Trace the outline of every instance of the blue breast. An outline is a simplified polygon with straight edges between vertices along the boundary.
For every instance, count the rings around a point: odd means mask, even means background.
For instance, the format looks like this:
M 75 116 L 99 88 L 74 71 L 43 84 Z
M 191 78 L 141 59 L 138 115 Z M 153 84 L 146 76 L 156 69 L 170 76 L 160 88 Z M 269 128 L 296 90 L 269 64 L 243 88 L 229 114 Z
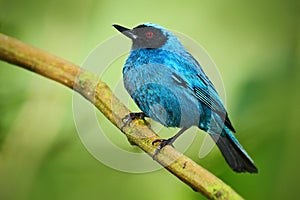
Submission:
M 140 109 L 149 117 L 159 122 L 165 126 L 172 127 L 189 127 L 194 125 L 199 126 L 199 122 L 205 122 L 205 120 L 201 120 L 200 117 L 204 118 L 202 105 L 198 100 L 191 90 L 185 87 L 189 87 L 185 81 L 177 73 L 181 73 L 179 67 L 177 66 L 182 65 L 182 58 L 176 54 L 160 49 L 142 49 L 138 50 L 132 51 L 126 62 L 123 71 L 124 86 Z

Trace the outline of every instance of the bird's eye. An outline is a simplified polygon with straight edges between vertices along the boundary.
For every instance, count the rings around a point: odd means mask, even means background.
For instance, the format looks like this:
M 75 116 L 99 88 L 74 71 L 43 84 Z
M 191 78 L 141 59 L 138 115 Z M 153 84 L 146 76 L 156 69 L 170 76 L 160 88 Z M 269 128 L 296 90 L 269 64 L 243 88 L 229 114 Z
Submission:
M 154 35 L 153 32 L 149 32 L 151 31 L 145 33 L 146 38 L 151 39 L 152 39 Z

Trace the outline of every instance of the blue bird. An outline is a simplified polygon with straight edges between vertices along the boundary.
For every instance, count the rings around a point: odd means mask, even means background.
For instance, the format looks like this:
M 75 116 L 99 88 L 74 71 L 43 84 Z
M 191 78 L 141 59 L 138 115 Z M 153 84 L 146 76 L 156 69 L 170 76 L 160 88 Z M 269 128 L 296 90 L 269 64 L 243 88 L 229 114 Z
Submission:
M 154 154 L 154 158 L 164 146 L 170 145 L 186 130 L 193 126 L 196 126 L 208 133 L 216 143 L 228 164 L 235 172 L 244 172 L 257 173 L 258 171 L 253 161 L 241 145 L 233 135 L 234 130 L 222 101 L 212 83 L 204 72 L 200 65 L 173 34 L 164 28 L 158 25 L 150 23 L 146 23 L 130 29 L 114 24 L 113 26 L 123 34 L 132 40 L 132 48 L 123 69 L 123 79 L 125 88 L 142 112 L 138 113 L 131 113 L 126 117 L 129 122 L 137 118 L 149 117 L 167 127 L 176 127 L 181 128 L 179 132 L 169 139 L 155 140 L 152 144 L 160 142 Z

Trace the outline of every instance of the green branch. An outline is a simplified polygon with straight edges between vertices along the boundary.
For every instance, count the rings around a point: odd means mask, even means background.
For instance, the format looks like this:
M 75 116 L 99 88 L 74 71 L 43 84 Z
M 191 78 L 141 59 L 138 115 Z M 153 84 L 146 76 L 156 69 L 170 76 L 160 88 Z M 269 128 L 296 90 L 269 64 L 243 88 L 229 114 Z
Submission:
M 112 123 L 120 129 L 123 124 L 122 118 L 130 112 L 113 94 L 107 85 L 99 80 L 98 76 L 81 68 L 74 64 L 65 60 L 23 43 L 15 39 L 0 33 L 0 59 L 7 62 L 26 69 L 62 84 L 76 91 L 97 107 Z M 169 171 L 195 190 L 210 199 L 243 199 L 233 189 L 222 181 L 187 157 L 178 152 L 170 146 L 166 146 L 157 157 L 157 161 Z M 131 143 L 138 146 L 149 155 L 152 156 L 157 146 L 152 145 L 152 141 L 160 138 L 141 120 L 136 120 L 129 126 L 124 127 L 122 131 Z

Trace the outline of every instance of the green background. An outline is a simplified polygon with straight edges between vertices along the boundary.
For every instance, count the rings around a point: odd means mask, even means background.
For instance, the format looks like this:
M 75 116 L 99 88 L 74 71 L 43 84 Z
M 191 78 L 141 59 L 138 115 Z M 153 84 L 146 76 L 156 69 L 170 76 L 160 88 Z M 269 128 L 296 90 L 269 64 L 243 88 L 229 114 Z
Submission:
M 300 150 L 299 96 L 300 34 L 299 1 L 288 0 L 284 1 L 275 0 L 253 1 L 223 0 L 209 1 L 190 0 L 182 1 L 135 0 L 119 1 L 108 1 L 84 0 L 80 1 L 36 0 L 0 0 L 0 31 L 80 65 L 95 46 L 118 33 L 110 25 L 117 23 L 130 27 L 149 21 L 186 34 L 202 45 L 213 59 L 218 67 L 223 79 L 227 96 L 227 109 L 237 130 L 237 137 L 255 161 L 259 169 L 259 174 L 237 174 L 231 171 L 217 149 L 202 160 L 197 157 L 199 146 L 195 142 L 185 154 L 215 174 L 231 186 L 246 199 L 297 199 L 299 186 Z M 23 199 L 156 199 L 205 199 L 163 169 L 152 173 L 140 174 L 124 173 L 105 166 L 90 155 L 81 142 L 75 128 L 72 111 L 72 91 L 54 82 L 20 68 L 1 62 L 0 63 L 0 199 L 6 200 Z M 124 136 L 106 120 L 99 118 L 116 140 L 122 141 L 131 149 Z M 203 139 L 203 132 L 199 131 L 199 140 Z

